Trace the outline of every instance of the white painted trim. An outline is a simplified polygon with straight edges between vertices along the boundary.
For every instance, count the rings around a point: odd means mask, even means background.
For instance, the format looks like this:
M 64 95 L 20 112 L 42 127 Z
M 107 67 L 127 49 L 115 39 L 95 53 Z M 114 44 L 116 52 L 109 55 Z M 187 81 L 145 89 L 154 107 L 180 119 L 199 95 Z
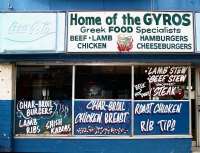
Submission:
M 77 62 L 76 61 L 74 62 L 57 61 L 47 62 L 33 62 L 35 61 L 31 62 L 32 61 L 28 62 L 16 62 L 16 65 L 28 65 L 32 66 L 47 65 L 74 65 L 78 66 L 79 65 L 84 66 L 82 65 L 91 66 L 133 66 L 131 65 L 138 66 L 142 66 L 149 65 L 153 66 L 160 65 L 186 65 L 188 66 L 192 64 L 190 63 L 148 63 L 142 62 L 144 63 L 134 62 L 127 62 L 123 61 L 123 58 L 121 62 L 104 61 L 102 61 L 102 60 L 98 62 L 97 60 L 92 60 L 94 61 L 88 60 L 89 61 L 82 59 L 85 61 L 83 62 L 79 62 L 81 61 Z
M 132 100 L 131 105 L 132 103 L 132 107 L 131 110 L 132 108 L 131 113 L 132 118 L 131 123 L 131 128 L 132 126 L 131 130 L 131 134 L 133 137 L 134 133 L 134 66 L 130 67 L 132 68 L 131 81 L 131 91 L 132 89 L 131 94 Z
M 71 109 L 72 113 L 72 130 L 71 128 L 72 131 L 72 135 L 74 135 L 74 104 L 75 90 L 75 67 L 73 64 L 72 71 L 72 111 Z

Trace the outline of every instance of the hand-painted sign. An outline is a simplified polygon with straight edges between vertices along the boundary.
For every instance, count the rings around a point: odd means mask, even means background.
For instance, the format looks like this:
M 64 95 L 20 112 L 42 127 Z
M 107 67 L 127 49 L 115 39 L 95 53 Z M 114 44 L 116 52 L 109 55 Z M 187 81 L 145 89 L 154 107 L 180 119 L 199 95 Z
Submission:
M 185 89 L 188 81 L 187 79 L 188 73 L 188 66 L 154 66 L 150 67 L 150 66 L 143 70 L 146 77 L 145 80 L 141 81 L 135 80 L 134 91 L 134 93 L 135 99 L 140 100 L 148 99 L 159 100 L 159 98 L 171 99 L 175 100 L 179 100 L 183 98 L 185 93 Z
M 103 12 L 73 12 L 69 11 L 68 14 L 68 38 L 67 51 L 70 52 L 133 52 L 194 52 L 193 35 L 193 12 L 132 12 L 134 11 L 127 12 L 123 11 L 117 12 L 111 11 Z
M 55 101 L 51 100 L 35 100 L 29 101 L 25 100 L 21 100 L 17 102 L 16 109 L 16 116 L 15 133 L 18 134 L 66 134 L 70 135 L 72 130 L 71 123 L 71 101 L 63 100 L 60 101 L 56 100 Z
M 75 100 L 74 107 L 74 134 L 77 135 L 130 135 L 131 133 L 131 101 L 125 100 Z
M 189 134 L 189 101 L 135 101 L 134 104 L 134 135 L 168 135 Z

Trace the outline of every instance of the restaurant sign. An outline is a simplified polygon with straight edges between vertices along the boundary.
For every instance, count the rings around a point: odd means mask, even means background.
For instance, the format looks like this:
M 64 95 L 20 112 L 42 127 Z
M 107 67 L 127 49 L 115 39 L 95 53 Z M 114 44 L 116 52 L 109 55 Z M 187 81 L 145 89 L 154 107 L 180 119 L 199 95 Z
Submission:
M 74 134 L 77 135 L 97 135 L 101 136 L 110 135 L 131 135 L 131 111 L 132 105 L 130 100 L 101 100 L 95 99 L 93 100 L 76 100 L 74 104 Z
M 137 135 L 174 135 L 189 134 L 189 102 L 188 100 L 174 101 L 173 102 L 169 100 L 163 100 L 155 101 L 135 101 L 134 104 L 134 134 Z
M 3 43 L 2 49 L 0 46 L 0 52 L 7 53 L 11 52 L 14 53 L 19 53 L 24 51 L 27 53 L 31 51 L 35 53 L 37 50 L 39 53 L 46 52 L 51 52 L 64 51 L 64 44 L 65 22 L 65 13 L 5 13 L 3 17 L 4 19 L 3 23 L 4 27 L 3 36 Z
M 193 35 L 193 12 L 142 12 L 128 11 L 130 12 L 123 11 L 117 12 L 113 11 L 99 12 L 77 12 L 70 11 L 68 14 L 68 29 L 67 52 L 96 52 L 100 53 L 105 52 L 194 52 Z

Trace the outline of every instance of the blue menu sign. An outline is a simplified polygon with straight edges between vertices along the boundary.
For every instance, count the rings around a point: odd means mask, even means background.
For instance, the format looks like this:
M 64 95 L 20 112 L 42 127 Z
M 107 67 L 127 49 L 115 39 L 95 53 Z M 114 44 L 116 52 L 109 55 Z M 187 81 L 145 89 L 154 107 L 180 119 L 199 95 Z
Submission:
M 75 100 L 74 107 L 74 134 L 77 135 L 131 135 L 131 101 L 129 100 Z
M 15 133 L 18 134 L 62 134 L 71 135 L 72 131 L 72 126 L 71 128 L 72 120 L 72 104 L 71 100 L 30 100 L 32 101 L 24 100 L 19 100 L 16 105 L 16 112 Z
M 134 135 L 172 135 L 189 134 L 189 101 L 187 100 L 180 100 L 174 101 L 162 100 L 164 101 L 158 100 L 160 101 L 135 101 L 134 104 Z

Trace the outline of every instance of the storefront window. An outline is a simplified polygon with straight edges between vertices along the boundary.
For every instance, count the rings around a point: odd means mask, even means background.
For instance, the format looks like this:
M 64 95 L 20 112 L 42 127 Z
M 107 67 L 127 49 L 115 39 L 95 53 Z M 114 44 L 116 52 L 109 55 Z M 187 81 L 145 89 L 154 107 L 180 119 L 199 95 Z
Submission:
M 132 127 L 131 123 L 131 113 L 132 109 L 131 94 L 131 66 L 77 66 L 75 76 L 75 90 L 74 113 L 74 135 L 96 135 L 100 136 L 111 135 L 131 135 L 131 131 Z
M 135 71 L 134 78 L 134 135 L 172 135 L 189 134 L 189 111 L 188 88 L 188 66 L 135 66 L 134 73 Z
M 86 65 L 80 66 L 74 66 L 76 72 L 72 73 L 72 66 L 66 66 L 17 66 L 17 73 L 16 99 L 15 120 L 15 135 L 43 134 L 53 135 L 52 134 L 68 136 L 114 136 L 118 135 L 122 136 L 141 135 L 189 135 L 189 110 L 188 79 L 189 66 L 164 66 L 152 65 L 118 66 L 90 66 Z M 75 74 L 73 82 L 72 75 Z M 74 87 L 71 86 L 74 81 Z
M 17 71 L 16 103 L 15 128 L 15 133 L 18 134 L 71 134 L 72 129 L 72 121 L 71 117 L 72 111 L 72 75 L 72 66 L 18 66 Z

